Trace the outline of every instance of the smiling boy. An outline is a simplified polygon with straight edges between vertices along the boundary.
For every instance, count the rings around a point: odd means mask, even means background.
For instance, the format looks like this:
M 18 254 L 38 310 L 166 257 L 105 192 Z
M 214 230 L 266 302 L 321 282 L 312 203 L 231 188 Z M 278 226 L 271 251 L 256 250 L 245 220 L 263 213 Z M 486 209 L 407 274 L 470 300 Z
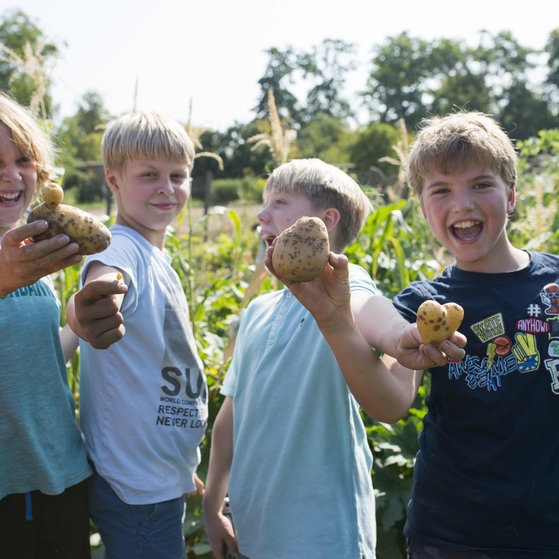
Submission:
M 194 146 L 182 126 L 155 113 L 140 113 L 124 115 L 110 124 L 103 137 L 102 150 L 106 181 L 116 200 L 117 210 L 116 224 L 111 228 L 112 242 L 107 250 L 86 259 L 82 273 L 84 286 L 68 305 L 68 321 L 79 336 L 92 342 L 80 341 L 80 418 L 89 457 L 95 469 L 90 488 L 91 515 L 100 532 L 109 559 L 184 559 L 186 553 L 182 524 L 186 494 L 195 490 L 195 472 L 200 460 L 199 446 L 207 423 L 207 391 L 203 366 L 197 353 L 182 285 L 164 249 L 167 228 L 176 218 L 186 203 L 190 190 L 190 175 L 194 158 Z M 101 321 L 95 320 L 104 309 L 110 311 Z
M 456 259 L 434 280 L 413 282 L 395 298 L 394 305 L 410 323 L 415 321 L 418 307 L 424 300 L 459 303 L 465 311 L 461 329 L 468 337 L 463 360 L 430 367 L 431 385 L 414 471 L 414 483 L 404 532 L 409 542 L 409 559 L 556 559 L 559 555 L 559 311 L 553 294 L 559 293 L 559 257 L 547 253 L 523 250 L 513 245 L 507 235 L 507 220 L 515 205 L 517 156 L 512 142 L 493 118 L 477 112 L 461 112 L 424 121 L 407 160 L 408 182 L 418 196 L 425 219 L 439 241 Z M 310 308 L 344 372 L 360 370 L 364 376 L 374 376 L 375 362 L 351 312 L 347 290 L 347 258 L 331 254 L 330 265 L 314 282 L 293 286 L 293 293 Z M 387 405 L 398 401 L 397 391 L 388 395 Z M 411 374 L 404 392 L 416 381 Z
M 383 363 L 371 349 L 371 345 L 422 365 L 446 362 L 446 357 L 431 347 L 431 353 L 421 354 L 415 332 L 378 291 L 363 268 L 351 264 L 347 283 L 351 288 L 351 312 L 368 323 L 368 353 L 374 362 L 369 379 L 356 368 L 343 373 L 310 313 L 287 288 L 259 296 L 251 302 L 242 317 L 231 364 L 221 391 L 225 398 L 213 426 L 209 468 L 204 499 L 204 515 L 210 543 L 217 559 L 224 559 L 226 551 L 253 559 L 374 559 L 376 538 L 375 501 L 371 478 L 372 456 L 359 408 L 359 403 L 388 420 L 410 405 L 415 392 L 408 380 L 414 373 L 389 358 Z M 257 213 L 261 235 L 270 246 L 279 234 L 303 216 L 319 217 L 325 223 L 332 249 L 340 252 L 357 236 L 372 206 L 358 184 L 343 171 L 318 159 L 300 159 L 283 164 L 272 172 L 264 188 L 264 207 Z M 228 492 L 235 529 L 222 512 L 222 502 Z M 449 343 L 449 350 L 460 357 L 463 351 Z M 396 393 L 398 398 L 390 399 L 386 395 Z

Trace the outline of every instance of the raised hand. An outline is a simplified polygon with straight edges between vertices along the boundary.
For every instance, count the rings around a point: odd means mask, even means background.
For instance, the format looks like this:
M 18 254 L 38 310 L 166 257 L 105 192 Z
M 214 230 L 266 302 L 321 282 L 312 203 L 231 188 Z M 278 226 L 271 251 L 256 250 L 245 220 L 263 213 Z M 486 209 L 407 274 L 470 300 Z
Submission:
M 80 262 L 82 257 L 78 252 L 80 247 L 75 243 L 70 243 L 69 237 L 65 235 L 58 235 L 50 239 L 34 243 L 32 237 L 46 230 L 48 226 L 45 221 L 37 221 L 32 223 L 16 227 L 6 232 L 1 240 L 0 253 L 0 296 L 4 296 L 21 287 L 31 285 L 43 277 Z

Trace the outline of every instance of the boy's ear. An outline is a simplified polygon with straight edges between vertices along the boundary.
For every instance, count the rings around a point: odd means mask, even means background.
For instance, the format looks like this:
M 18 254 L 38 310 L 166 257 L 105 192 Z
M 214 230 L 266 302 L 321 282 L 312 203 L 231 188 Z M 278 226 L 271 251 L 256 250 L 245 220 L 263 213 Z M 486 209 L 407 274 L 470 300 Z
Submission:
M 516 194 L 515 190 L 515 186 L 513 185 L 509 190 L 507 202 L 507 213 L 511 215 L 515 207 Z
M 328 208 L 321 217 L 327 228 L 329 232 L 336 227 L 340 220 L 340 212 L 335 208 Z
M 110 169 L 106 169 L 105 172 L 105 179 L 107 184 L 109 188 L 113 193 L 117 191 L 119 188 L 118 184 L 118 180 L 114 172 Z

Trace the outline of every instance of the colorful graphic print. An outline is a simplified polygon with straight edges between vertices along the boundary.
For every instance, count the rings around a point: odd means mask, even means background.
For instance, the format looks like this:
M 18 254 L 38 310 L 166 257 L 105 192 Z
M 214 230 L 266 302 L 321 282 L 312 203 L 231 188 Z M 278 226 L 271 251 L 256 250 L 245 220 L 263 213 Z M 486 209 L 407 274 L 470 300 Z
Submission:
M 487 348 L 485 356 L 466 355 L 462 362 L 453 362 L 449 364 L 449 380 L 463 378 L 470 389 L 483 389 L 496 392 L 502 385 L 503 379 L 508 375 L 537 373 L 543 363 L 551 378 L 550 388 L 553 393 L 559 395 L 559 285 L 552 283 L 544 286 L 539 294 L 543 305 L 536 303 L 529 304 L 526 310 L 527 316 L 518 319 L 515 324 L 516 331 L 512 339 L 506 334 L 502 313 L 494 314 L 472 325 L 471 328 L 474 334 Z

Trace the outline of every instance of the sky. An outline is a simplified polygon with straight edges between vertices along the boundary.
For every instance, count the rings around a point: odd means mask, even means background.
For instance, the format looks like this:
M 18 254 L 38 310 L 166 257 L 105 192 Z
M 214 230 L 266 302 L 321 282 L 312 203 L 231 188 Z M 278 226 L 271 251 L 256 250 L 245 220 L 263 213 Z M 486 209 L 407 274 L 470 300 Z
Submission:
M 222 131 L 235 124 L 251 121 L 259 98 L 258 81 L 264 74 L 268 60 L 267 49 L 272 48 L 308 51 L 326 38 L 355 43 L 358 68 L 347 85 L 349 97 L 365 87 L 372 48 L 405 31 L 414 37 L 429 39 L 452 38 L 476 45 L 481 29 L 494 33 L 508 31 L 524 46 L 543 49 L 550 32 L 559 27 L 557 0 L 539 0 L 533 3 L 515 3 L 508 0 L 469 0 L 465 3 L 442 0 L 224 0 L 49 0 L 0 0 L 0 18 L 12 9 L 21 9 L 60 50 L 61 56 L 52 67 L 54 103 L 58 106 L 58 118 L 75 114 L 84 93 L 94 91 L 100 94 L 108 111 L 115 116 L 134 109 L 156 111 L 185 123 L 189 120 L 193 126 Z

